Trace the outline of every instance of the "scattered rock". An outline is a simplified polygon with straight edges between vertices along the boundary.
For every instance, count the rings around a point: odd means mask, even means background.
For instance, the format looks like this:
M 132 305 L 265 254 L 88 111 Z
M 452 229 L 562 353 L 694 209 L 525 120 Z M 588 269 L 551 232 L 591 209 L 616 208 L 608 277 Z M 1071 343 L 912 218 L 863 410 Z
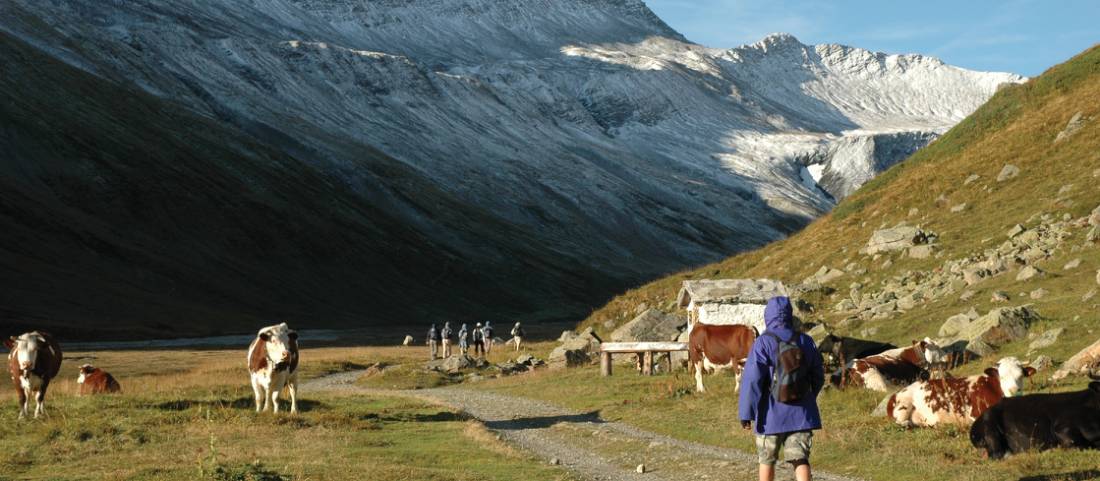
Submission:
M 996 178 L 997 182 L 1003 182 L 1010 179 L 1014 178 L 1020 174 L 1020 170 L 1017 166 L 1010 164 L 1006 164 Z
M 1099 285 L 1100 283 L 1100 270 L 1097 271 L 1096 281 Z
M 1080 266 L 1082 262 L 1082 261 L 1079 257 L 1068 262 L 1064 265 L 1064 270 L 1071 270 L 1076 268 Z
M 991 302 L 998 303 L 1009 302 L 1010 298 L 1007 292 L 1001 291 L 994 291 L 991 296 Z
M 985 315 L 974 320 L 962 328 L 958 334 L 958 338 L 970 341 L 981 341 L 994 347 L 998 347 L 1018 339 L 1026 337 L 1028 327 L 1032 321 L 1039 319 L 1038 314 L 1029 306 L 1023 306 L 993 309 Z
M 556 369 L 586 365 L 592 361 L 591 353 L 598 351 L 599 342 L 591 336 L 586 334 L 569 340 L 556 347 L 550 354 L 547 361 L 551 368 Z
M 908 213 L 908 216 L 911 217 L 915 216 L 919 214 L 919 209 L 915 208 L 911 208 Z
M 1097 293 L 1097 289 L 1092 289 L 1082 296 L 1082 302 L 1086 302 L 1090 300 L 1095 297 Z
M 1033 266 L 1029 265 L 1021 269 L 1016 278 L 1017 281 L 1026 281 L 1042 275 L 1043 271 Z
M 1026 228 L 1019 224 L 1014 225 L 1007 233 L 1007 237 L 1014 238 L 1026 231 Z
M 1054 363 L 1053 359 L 1046 355 L 1039 355 L 1028 364 L 1032 367 L 1038 371 L 1043 371 L 1052 367 L 1053 367 Z
M 873 255 L 883 252 L 895 251 L 905 249 L 917 245 L 929 243 L 929 235 L 918 228 L 905 225 L 900 225 L 892 228 L 876 230 L 873 234 L 863 252 L 869 255 Z
M 1097 206 L 1090 214 L 1087 221 L 1090 225 L 1095 226 L 1100 225 L 1100 206 Z
M 1059 327 L 1045 331 L 1044 333 L 1039 336 L 1029 344 L 1029 352 L 1045 348 L 1050 346 L 1057 342 L 1058 337 L 1064 332 L 1064 328 Z
M 639 473 L 644 473 L 646 472 L 646 468 L 644 464 L 639 464 L 636 468 L 636 472 Z
M 1075 185 L 1071 184 L 1067 184 L 1062 186 L 1059 190 L 1057 195 L 1060 197 L 1073 191 Z
M 978 357 L 987 357 L 995 353 L 996 349 L 988 343 L 978 340 L 974 340 L 967 343 L 965 349 Z
M 1091 228 L 1086 235 L 1086 242 L 1091 243 L 1096 243 L 1100 242 L 1100 225 L 1096 225 Z
M 1071 374 L 1084 374 L 1100 365 L 1100 340 L 1097 341 L 1076 354 L 1064 363 L 1061 367 L 1052 377 L 1053 380 L 1059 380 Z
M 462 370 L 472 368 L 477 366 L 477 362 L 468 356 L 464 355 L 453 355 L 447 358 L 434 360 L 425 364 L 425 369 L 455 374 L 461 372 Z
M 980 175 L 974 174 L 969 175 L 964 182 L 964 185 L 968 185 L 980 179 L 981 177 Z
M 1074 115 L 1071 118 L 1064 130 L 1058 133 L 1054 141 L 1056 143 L 1066 139 L 1084 127 L 1087 119 L 1083 117 L 1083 113 L 1079 111 Z
M 963 301 L 967 301 L 973 298 L 976 294 L 976 292 L 972 290 L 966 290 L 960 295 L 959 299 Z
M 935 245 L 920 245 L 909 248 L 909 257 L 916 259 L 925 259 L 930 257 L 934 254 L 935 250 Z
M 860 331 L 860 336 L 865 339 L 869 338 L 873 338 L 877 333 L 877 327 L 868 327 L 870 328 L 865 328 Z
M 966 203 L 961 203 L 951 207 L 950 210 L 951 212 L 955 213 L 964 211 L 966 209 L 967 205 Z
M 557 466 L 561 464 L 561 461 L 557 458 L 551 458 L 549 462 L 550 465 Z
M 937 334 L 941 337 L 952 337 L 956 335 L 971 322 L 971 318 L 966 315 L 968 314 L 958 314 L 948 318 L 940 328 Z
M 816 273 L 807 278 L 802 282 L 805 284 L 825 284 L 833 281 L 845 275 L 845 272 L 838 269 L 834 269 L 827 266 L 822 266 Z
M 576 338 L 577 334 L 571 330 L 564 330 L 558 339 L 558 342 L 563 343 Z
M 1044 298 L 1045 296 L 1049 294 L 1049 291 L 1040 287 L 1039 289 L 1034 290 L 1029 293 L 1030 298 L 1036 300 Z
M 610 339 L 615 342 L 664 341 L 674 340 L 679 334 L 682 326 L 687 325 L 687 320 L 679 316 L 665 313 L 656 309 L 648 309 L 627 323 L 623 325 L 610 334 Z
M 403 341 L 402 342 L 402 346 L 411 346 L 415 342 L 413 337 L 410 335 L 406 335 Z

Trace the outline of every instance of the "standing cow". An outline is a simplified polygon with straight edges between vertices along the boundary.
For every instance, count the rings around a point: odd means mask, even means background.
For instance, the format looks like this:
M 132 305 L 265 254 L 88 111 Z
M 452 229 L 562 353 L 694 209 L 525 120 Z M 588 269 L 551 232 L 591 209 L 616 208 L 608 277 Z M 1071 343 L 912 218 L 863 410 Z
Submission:
M 744 325 L 711 325 L 696 323 L 691 327 L 689 338 L 689 365 L 694 371 L 697 392 L 706 392 L 703 382 L 703 372 L 731 368 L 735 374 L 735 392 L 739 389 L 741 373 L 757 334 L 754 328 Z
M 254 391 L 257 412 L 266 411 L 269 405 L 276 414 L 279 410 L 278 398 L 284 386 L 288 388 L 291 405 L 291 413 L 298 413 L 296 398 L 297 394 L 299 354 L 297 340 L 299 334 L 289 328 L 285 322 L 277 325 L 265 327 L 259 330 L 256 338 L 251 343 L 248 353 L 248 366 Z
M 979 449 L 985 449 L 991 459 L 1000 459 L 1009 453 L 1018 453 L 1032 449 L 1042 450 L 1060 447 L 1067 448 L 1100 449 L 1100 382 L 1091 382 L 1086 390 L 1052 394 L 1037 394 L 1004 399 L 999 403 L 984 412 L 971 427 L 969 435 L 972 444 Z M 1095 381 L 1100 381 L 1100 377 L 1091 376 Z
M 62 353 L 58 344 L 49 333 L 34 331 L 4 340 L 3 345 L 9 349 L 9 369 L 12 381 L 17 392 L 20 409 L 19 419 L 25 418 L 28 410 L 28 400 L 33 394 L 36 404 L 33 418 L 37 418 L 45 413 L 45 396 L 50 382 L 59 372 L 62 360 Z
M 116 393 L 120 391 L 120 385 L 110 373 L 86 363 L 80 367 L 77 382 L 79 386 L 78 394 L 82 395 L 112 393 Z
M 994 368 L 987 368 L 983 374 L 962 378 L 948 378 L 916 382 L 891 396 L 887 404 L 887 415 L 901 426 L 934 426 L 945 423 L 970 425 L 989 408 L 1006 398 L 1015 396 L 1021 392 L 1025 378 L 1035 373 L 1035 368 L 1024 367 L 1016 357 L 1007 357 L 1000 360 Z

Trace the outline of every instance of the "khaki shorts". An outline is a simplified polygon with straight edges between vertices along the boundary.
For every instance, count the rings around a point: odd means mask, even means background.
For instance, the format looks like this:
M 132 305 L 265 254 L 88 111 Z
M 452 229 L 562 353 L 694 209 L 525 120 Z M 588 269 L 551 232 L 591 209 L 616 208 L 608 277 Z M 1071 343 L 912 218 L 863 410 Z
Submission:
M 782 449 L 785 461 L 798 464 L 807 463 L 810 456 L 812 444 L 812 430 L 773 435 L 755 435 L 759 465 L 775 465 L 779 459 L 780 448 Z

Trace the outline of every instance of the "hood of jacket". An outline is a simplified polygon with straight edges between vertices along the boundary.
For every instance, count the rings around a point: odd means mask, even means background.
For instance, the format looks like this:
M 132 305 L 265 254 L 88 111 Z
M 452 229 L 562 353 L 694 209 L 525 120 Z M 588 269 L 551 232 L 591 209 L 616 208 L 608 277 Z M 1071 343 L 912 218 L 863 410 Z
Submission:
M 785 341 L 791 341 L 793 334 L 793 309 L 789 298 L 784 296 L 771 298 L 766 305 L 764 314 L 767 331 L 772 333 L 778 336 Z

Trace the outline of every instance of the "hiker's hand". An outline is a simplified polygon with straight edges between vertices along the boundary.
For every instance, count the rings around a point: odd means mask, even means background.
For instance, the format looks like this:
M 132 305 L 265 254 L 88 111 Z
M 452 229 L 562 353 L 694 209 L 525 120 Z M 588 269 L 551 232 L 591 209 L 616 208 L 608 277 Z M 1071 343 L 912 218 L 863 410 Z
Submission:
M 752 427 L 751 421 L 747 420 L 743 420 L 742 419 L 741 424 L 742 429 L 747 430 L 751 430 L 751 425 Z

